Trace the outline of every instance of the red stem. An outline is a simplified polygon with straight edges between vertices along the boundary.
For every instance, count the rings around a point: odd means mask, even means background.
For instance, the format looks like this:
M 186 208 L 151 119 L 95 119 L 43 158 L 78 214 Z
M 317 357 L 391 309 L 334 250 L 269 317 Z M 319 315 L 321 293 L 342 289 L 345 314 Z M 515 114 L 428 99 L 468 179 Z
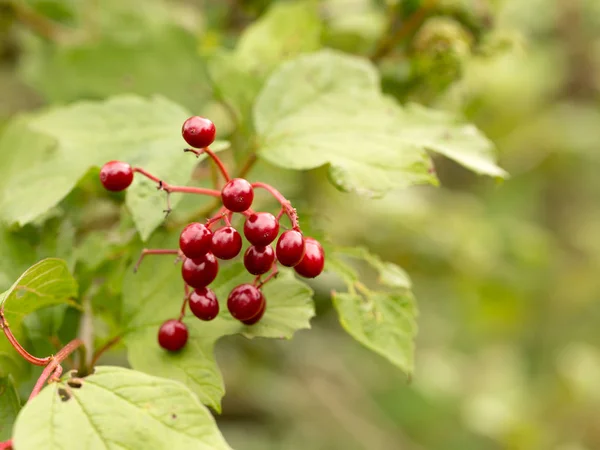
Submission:
M 12 444 L 12 440 L 7 440 L 9 441 L 0 442 L 0 450 L 11 450 L 13 449 Z
M 40 358 L 34 356 L 27 352 L 17 340 L 10 330 L 9 325 L 5 317 L 3 307 L 0 310 L 0 327 L 3 331 L 7 338 L 10 343 L 21 356 L 26 360 L 32 364 L 40 366 L 45 366 L 51 361 L 52 357 Z
M 141 253 L 139 258 L 134 267 L 134 273 L 137 272 L 144 258 L 148 255 L 173 255 L 173 254 L 182 256 L 179 249 L 143 249 Z
M 260 289 L 269 281 L 278 275 L 279 271 L 278 272 L 277 261 L 276 259 L 273 264 L 271 269 L 271 273 L 262 281 L 257 285 L 257 288 Z
M 224 165 L 220 158 L 212 151 L 208 147 L 201 149 L 197 149 L 187 148 L 183 150 L 186 152 L 190 152 L 194 153 L 197 157 L 204 153 L 206 153 L 213 161 L 217 165 L 219 169 L 226 181 L 230 181 L 230 177 L 227 170 Z
M 62 368 L 60 365 L 70 354 L 84 344 L 80 339 L 75 339 L 70 342 L 55 355 L 51 359 L 48 365 L 44 369 L 36 383 L 30 395 L 29 400 L 33 399 L 42 389 L 50 377 L 54 374 L 59 377 L 62 372 Z
M 157 177 L 151 174 L 142 168 L 134 167 L 132 171 L 139 173 L 154 182 L 158 183 L 158 189 L 167 192 L 168 194 L 173 193 L 188 193 L 192 194 L 205 195 L 215 197 L 221 197 L 221 192 L 217 190 L 213 189 L 196 187 L 172 185 L 161 180 Z
M 253 188 L 262 188 L 266 190 L 280 203 L 286 214 L 289 218 L 291 222 L 293 230 L 299 230 L 298 218 L 297 213 L 295 209 L 287 199 L 276 189 L 272 186 L 268 184 L 260 182 L 251 183 Z
M 190 292 L 189 286 L 186 284 L 184 284 L 185 297 L 181 308 L 180 315 L 178 319 L 178 321 L 182 322 L 181 321 L 185 315 L 185 310 L 189 300 Z

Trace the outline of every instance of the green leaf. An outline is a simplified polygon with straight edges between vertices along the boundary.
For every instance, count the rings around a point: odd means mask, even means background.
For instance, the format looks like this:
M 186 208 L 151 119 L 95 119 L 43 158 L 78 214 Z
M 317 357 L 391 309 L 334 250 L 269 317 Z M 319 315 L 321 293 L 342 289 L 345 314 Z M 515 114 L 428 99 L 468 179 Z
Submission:
M 64 261 L 53 258 L 48 258 L 37 263 L 27 270 L 12 286 L 9 290 L 0 295 L 0 307 L 3 307 L 5 317 L 13 334 L 20 342 L 24 335 L 22 327 L 22 323 L 25 316 L 42 308 L 65 303 L 75 305 L 71 299 L 77 296 L 77 284 L 69 272 L 67 265 Z M 4 376 L 12 369 L 16 370 L 19 366 L 20 357 L 5 338 L 0 338 L 0 376 Z
M 52 109 L 33 118 L 28 125 L 34 130 L 34 143 L 39 133 L 54 139 L 54 146 L 45 152 L 40 152 L 35 159 L 19 158 L 7 175 L 11 190 L 5 190 L 0 202 L 0 213 L 6 221 L 22 224 L 30 222 L 54 206 L 69 193 L 90 168 L 100 166 L 112 159 L 124 160 L 135 166 L 141 166 L 171 184 L 184 184 L 188 182 L 193 168 L 197 161 L 194 156 L 183 152 L 185 144 L 180 134 L 181 124 L 190 115 L 185 109 L 161 97 L 154 97 L 150 99 L 127 95 L 115 97 L 103 102 L 79 102 L 68 106 Z M 164 194 L 156 191 L 156 185 L 138 175 L 132 186 L 128 189 L 126 201 L 142 239 L 147 239 L 152 232 L 164 219 L 163 207 L 159 206 L 161 202 L 166 202 Z M 24 138 L 15 146 L 14 138 L 6 142 L 0 141 L 0 167 L 5 154 L 14 152 L 28 155 L 31 150 Z M 223 149 L 227 145 L 222 142 L 214 145 L 215 150 Z M 180 196 L 174 195 L 172 201 L 174 207 L 179 200 Z
M 367 60 L 328 50 L 303 56 L 280 66 L 267 81 L 254 105 L 254 120 L 258 136 L 259 156 L 278 166 L 298 170 L 305 170 L 328 164 L 331 180 L 340 189 L 379 197 L 392 189 L 426 182 L 437 184 L 436 178 L 431 173 L 431 162 L 425 150 L 431 150 L 443 153 L 480 172 L 499 176 L 504 172 L 493 164 L 490 143 L 474 127 L 464 125 L 446 115 L 411 106 L 404 109 L 381 93 L 378 73 L 375 67 Z
M 381 261 L 378 257 L 361 248 L 337 250 L 328 261 L 328 269 L 338 274 L 348 286 L 348 293 L 334 292 L 332 298 L 342 326 L 349 334 L 366 347 L 384 357 L 408 374 L 412 373 L 414 365 L 414 340 L 417 330 L 416 320 L 417 310 L 414 298 L 410 290 L 410 280 L 405 272 L 395 264 Z M 367 263 L 377 271 L 379 276 L 376 290 L 370 289 L 358 279 L 358 273 L 341 258 L 346 256 L 357 258 Z
M 12 428 L 18 413 L 21 407 L 20 399 L 13 383 L 12 379 L 9 375 L 8 377 L 0 377 L 0 441 L 4 441 L 10 439 L 12 432 Z
M 227 297 L 232 288 L 240 284 L 251 282 L 251 278 L 244 269 L 242 264 L 235 264 L 221 269 L 218 278 L 211 286 L 215 291 L 220 303 L 220 315 L 211 322 L 201 322 L 188 312 L 188 317 L 184 321 L 188 327 L 190 336 L 186 348 L 175 354 L 166 352 L 159 347 L 157 341 L 158 328 L 164 320 L 177 317 L 184 296 L 179 267 L 175 267 L 171 258 L 157 257 L 147 257 L 138 273 L 127 276 L 124 282 L 124 295 L 123 316 L 128 331 L 125 337 L 129 362 L 135 369 L 182 381 L 195 392 L 203 403 L 219 411 L 221 398 L 224 393 L 223 382 L 214 357 L 213 349 L 216 342 L 222 336 L 240 333 L 248 337 L 291 338 L 295 331 L 310 327 L 309 320 L 314 314 L 311 289 L 305 284 L 295 279 L 289 271 L 282 272 L 279 277 L 265 285 L 263 291 L 267 300 L 267 310 L 260 322 L 252 326 L 246 326 L 229 316 L 226 305 Z
M 331 180 L 341 189 L 371 195 L 380 195 L 391 189 L 435 180 L 429 174 L 430 161 L 422 148 L 403 139 L 402 109 L 380 92 L 377 70 L 369 61 L 328 50 L 310 55 L 301 57 L 283 65 L 270 77 L 256 101 L 254 109 L 255 126 L 259 136 L 259 156 L 276 165 L 291 169 L 304 170 L 330 164 Z
M 417 104 L 408 104 L 405 109 L 404 122 L 406 126 L 406 139 L 427 149 L 445 156 L 453 160 L 476 173 L 505 179 L 509 174 L 495 164 L 495 152 L 493 144 L 474 126 L 470 124 L 466 124 L 449 112 L 432 110 Z
M 299 54 L 316 50 L 320 47 L 320 39 L 322 26 L 317 7 L 317 1 L 295 1 L 283 3 L 274 3 L 262 17 L 247 28 L 239 39 L 235 52 L 236 59 L 246 70 L 264 74 L 269 72 L 280 62 L 293 57 Z
M 116 450 L 143 448 L 161 450 L 167 448 L 174 450 L 203 449 L 225 450 L 230 449 L 219 431 L 211 414 L 183 384 L 123 368 L 105 366 L 96 368 L 95 373 L 81 380 L 81 387 L 75 388 L 62 383 L 54 383 L 46 388 L 23 408 L 17 419 L 14 429 L 13 443 L 16 449 L 43 448 L 55 450 L 105 449 Z
M 194 110 L 205 104 L 212 95 L 206 79 L 204 63 L 199 57 L 195 35 L 175 26 L 163 26 L 145 33 L 141 38 L 124 40 L 110 34 L 98 41 L 67 46 L 58 46 L 49 51 L 47 47 L 31 50 L 24 72 L 26 79 L 51 102 L 68 102 L 84 99 L 98 99 L 120 94 L 131 93 L 146 96 L 158 94 Z

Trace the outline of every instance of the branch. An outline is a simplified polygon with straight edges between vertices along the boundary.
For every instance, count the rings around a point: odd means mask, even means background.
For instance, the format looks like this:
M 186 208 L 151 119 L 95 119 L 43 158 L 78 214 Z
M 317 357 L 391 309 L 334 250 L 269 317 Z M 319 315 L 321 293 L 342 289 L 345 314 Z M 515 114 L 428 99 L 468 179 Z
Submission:
M 425 0 L 421 6 L 413 14 L 406 18 L 400 27 L 394 33 L 394 21 L 390 19 L 390 24 L 385 34 L 369 58 L 372 62 L 376 63 L 386 56 L 396 47 L 398 43 L 414 33 L 419 27 L 434 7 L 437 6 L 437 0 Z M 396 14 L 393 8 L 391 13 Z
M 96 364 L 99 359 L 103 354 L 121 341 L 122 337 L 120 336 L 115 336 L 108 341 L 94 353 L 91 363 L 91 368 L 95 367 Z
M 229 181 L 230 179 L 228 172 L 220 158 L 211 150 L 207 147 L 202 149 L 198 149 L 188 148 L 184 149 L 184 152 L 189 152 L 194 153 L 198 158 L 201 154 L 206 153 L 210 157 L 217 166 L 225 179 L 225 181 Z
M 54 375 L 54 377 L 50 380 L 53 381 L 62 374 L 62 368 L 60 365 L 70 354 L 84 344 L 80 339 L 75 339 L 70 342 L 53 357 L 48 365 L 44 369 L 33 389 L 30 395 L 29 400 L 33 399 L 42 389 L 50 377 Z
M 7 338 L 10 343 L 21 356 L 26 360 L 32 364 L 40 366 L 45 366 L 52 360 L 52 356 L 44 358 L 39 358 L 34 356 L 27 352 L 17 340 L 10 329 L 9 325 L 4 315 L 4 311 L 3 306 L 0 310 L 0 327 L 3 331 Z

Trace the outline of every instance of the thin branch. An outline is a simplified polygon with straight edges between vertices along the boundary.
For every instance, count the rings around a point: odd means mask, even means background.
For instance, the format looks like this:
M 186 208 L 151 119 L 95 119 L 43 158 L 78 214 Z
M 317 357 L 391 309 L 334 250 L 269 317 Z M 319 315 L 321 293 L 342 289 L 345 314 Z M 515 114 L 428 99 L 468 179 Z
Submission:
M 10 343 L 21 356 L 26 360 L 32 364 L 40 366 L 45 366 L 52 360 L 52 356 L 44 358 L 39 358 L 32 355 L 28 352 L 22 346 L 17 340 L 10 329 L 9 325 L 4 315 L 3 306 L 0 310 L 0 327 L 3 331 L 7 338 Z
M 61 27 L 46 17 L 40 14 L 23 0 L 9 0 L 9 4 L 12 8 L 18 20 L 24 25 L 38 35 L 49 41 L 58 41 L 63 31 Z
M 121 341 L 122 336 L 114 336 L 97 350 L 95 352 L 92 359 L 91 364 L 91 368 L 95 367 L 99 359 L 103 354 Z
M 29 400 L 33 399 L 41 391 L 45 384 L 51 376 L 56 375 L 60 376 L 62 373 L 62 368 L 58 369 L 63 361 L 74 351 L 84 344 L 80 339 L 75 339 L 70 342 L 54 356 L 48 365 L 44 369 L 36 383 L 30 395 Z
M 158 184 L 157 188 L 164 191 L 168 193 L 187 193 L 192 194 L 205 195 L 215 197 L 221 197 L 221 192 L 217 190 L 213 189 L 203 188 L 198 187 L 182 186 L 172 185 L 159 179 L 159 178 L 151 174 L 145 170 L 136 166 L 133 171 L 140 174 L 157 183 Z
M 390 25 L 388 29 L 369 58 L 373 62 L 378 62 L 390 53 L 397 45 L 400 42 L 415 32 L 427 17 L 432 9 L 437 5 L 437 0 L 425 1 L 414 13 L 404 20 L 402 24 L 397 30 L 393 31 L 394 25 L 394 21 L 390 20 Z M 393 14 L 395 14 L 395 10 L 391 10 Z
M 176 255 L 181 256 L 181 251 L 178 249 L 148 249 L 146 248 L 142 250 L 139 258 L 134 267 L 134 273 L 137 273 L 142 262 L 146 256 L 151 255 Z

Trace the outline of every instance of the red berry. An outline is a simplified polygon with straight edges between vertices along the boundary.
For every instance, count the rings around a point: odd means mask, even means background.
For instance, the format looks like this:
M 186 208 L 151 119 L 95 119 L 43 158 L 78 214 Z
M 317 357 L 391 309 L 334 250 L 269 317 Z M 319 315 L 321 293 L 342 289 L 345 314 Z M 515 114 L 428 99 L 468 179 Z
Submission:
M 242 321 L 245 325 L 253 325 L 257 323 L 263 316 L 266 310 L 266 299 L 264 299 L 264 294 L 263 297 L 262 307 L 259 312 L 259 313 L 250 319 L 249 319 Z
M 219 304 L 215 293 L 210 289 L 205 287 L 205 288 L 196 289 L 191 294 L 189 298 L 189 305 L 190 309 L 195 316 L 204 321 L 209 321 L 215 318 L 219 312 Z
M 197 116 L 194 116 L 187 119 L 184 123 L 182 129 L 182 135 L 185 141 L 191 146 L 195 148 L 205 148 L 212 144 L 215 140 L 216 130 L 213 122 L 205 118 Z
M 134 175 L 133 171 L 130 165 L 124 162 L 118 161 L 110 161 L 101 168 L 100 175 L 100 181 L 107 190 L 116 192 L 124 190 L 131 185 Z
M 211 250 L 212 240 L 212 233 L 208 227 L 200 223 L 195 222 L 186 226 L 180 234 L 179 244 L 180 248 L 186 257 L 191 258 L 198 258 L 206 254 Z
M 259 314 L 264 302 L 264 297 L 260 290 L 254 286 L 249 284 L 243 284 L 233 289 L 229 295 L 227 303 L 228 309 L 232 316 L 240 321 L 253 319 L 258 314 Z
M 221 194 L 223 205 L 229 210 L 233 212 L 243 212 L 251 207 L 254 197 L 254 192 L 252 186 L 247 180 L 240 178 L 233 178 L 223 188 Z
M 317 240 L 307 237 L 305 240 L 305 254 L 300 263 L 294 267 L 295 271 L 300 275 L 306 278 L 313 278 L 319 275 L 323 271 L 325 259 L 323 248 Z
M 212 253 L 218 258 L 224 260 L 228 260 L 237 256 L 241 250 L 242 246 L 242 238 L 235 228 L 227 226 L 219 229 L 214 232 L 212 238 Z
M 182 276 L 185 282 L 190 286 L 196 289 L 206 287 L 216 278 L 218 271 L 218 261 L 212 253 L 207 253 L 201 257 L 194 259 L 186 258 L 182 266 Z
M 265 212 L 259 212 L 251 215 L 247 218 L 244 227 L 244 234 L 250 243 L 256 246 L 265 246 L 274 241 L 278 234 L 279 230 L 279 224 L 276 218 L 271 213 Z
M 159 345 L 164 349 L 172 352 L 176 352 L 184 347 L 188 339 L 188 331 L 186 325 L 176 319 L 172 319 L 164 322 L 159 329 L 158 338 Z
M 244 257 L 244 264 L 249 273 L 256 275 L 260 275 L 269 271 L 272 266 L 275 259 L 275 253 L 272 247 L 269 245 L 264 247 L 250 246 L 246 251 Z
M 304 239 L 302 233 L 296 230 L 289 230 L 282 233 L 277 243 L 276 252 L 278 261 L 284 266 L 293 267 L 300 263 L 305 253 Z

